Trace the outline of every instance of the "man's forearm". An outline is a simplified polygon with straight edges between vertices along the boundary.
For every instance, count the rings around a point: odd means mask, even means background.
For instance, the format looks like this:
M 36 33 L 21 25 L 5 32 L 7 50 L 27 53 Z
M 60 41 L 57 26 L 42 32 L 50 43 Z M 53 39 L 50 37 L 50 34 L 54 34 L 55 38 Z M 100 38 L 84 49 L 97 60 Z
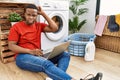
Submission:
M 13 52 L 20 53 L 30 53 L 30 50 L 25 48 L 23 48 L 17 45 L 12 45 L 14 44 L 10 45 L 9 44 L 9 49 L 13 51 Z
M 58 27 L 54 21 L 47 15 L 45 15 L 47 14 L 43 12 L 42 15 L 47 21 L 49 25 L 50 28 L 54 30 L 52 31 L 56 31 L 58 28 Z

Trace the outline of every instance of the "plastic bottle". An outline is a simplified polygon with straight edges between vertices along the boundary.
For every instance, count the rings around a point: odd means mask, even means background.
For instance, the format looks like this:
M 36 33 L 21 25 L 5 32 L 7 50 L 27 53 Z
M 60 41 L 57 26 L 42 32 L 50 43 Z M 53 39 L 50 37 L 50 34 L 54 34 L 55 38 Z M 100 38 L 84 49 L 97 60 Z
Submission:
M 95 57 L 95 45 L 93 41 L 89 42 L 88 42 L 85 48 L 85 56 L 84 57 L 85 61 L 93 61 Z

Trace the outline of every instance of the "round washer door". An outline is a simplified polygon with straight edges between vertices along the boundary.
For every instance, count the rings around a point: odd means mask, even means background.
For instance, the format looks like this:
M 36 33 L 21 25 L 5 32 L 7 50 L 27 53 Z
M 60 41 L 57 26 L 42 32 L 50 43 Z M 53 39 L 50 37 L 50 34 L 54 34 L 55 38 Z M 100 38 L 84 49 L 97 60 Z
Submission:
M 63 14 L 59 12 L 60 13 L 51 12 L 53 13 L 49 14 L 49 17 L 52 18 L 52 21 L 53 19 L 58 26 L 58 30 L 55 32 L 48 33 L 46 32 L 45 34 L 48 39 L 54 41 L 60 40 L 65 34 L 67 25 L 67 23 Z M 47 21 L 44 22 L 47 23 Z

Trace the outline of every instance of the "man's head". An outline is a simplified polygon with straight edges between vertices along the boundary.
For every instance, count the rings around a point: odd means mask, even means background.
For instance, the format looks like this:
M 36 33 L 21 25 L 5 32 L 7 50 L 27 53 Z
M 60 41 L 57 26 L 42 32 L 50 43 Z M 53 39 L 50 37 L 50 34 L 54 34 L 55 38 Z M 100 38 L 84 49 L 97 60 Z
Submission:
M 37 8 L 34 4 L 30 4 L 26 6 L 24 10 L 24 16 L 27 24 L 29 25 L 33 24 L 36 20 L 38 13 Z

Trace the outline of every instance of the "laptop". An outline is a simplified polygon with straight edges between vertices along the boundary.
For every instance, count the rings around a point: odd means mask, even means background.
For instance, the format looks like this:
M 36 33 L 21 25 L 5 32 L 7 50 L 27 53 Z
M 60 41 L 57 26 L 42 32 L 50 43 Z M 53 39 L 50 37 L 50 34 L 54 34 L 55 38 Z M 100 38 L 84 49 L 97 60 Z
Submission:
M 50 59 L 55 57 L 61 54 L 62 52 L 66 51 L 70 43 L 70 41 L 66 42 L 61 43 L 53 48 L 48 49 L 43 51 L 43 57 L 47 59 Z

